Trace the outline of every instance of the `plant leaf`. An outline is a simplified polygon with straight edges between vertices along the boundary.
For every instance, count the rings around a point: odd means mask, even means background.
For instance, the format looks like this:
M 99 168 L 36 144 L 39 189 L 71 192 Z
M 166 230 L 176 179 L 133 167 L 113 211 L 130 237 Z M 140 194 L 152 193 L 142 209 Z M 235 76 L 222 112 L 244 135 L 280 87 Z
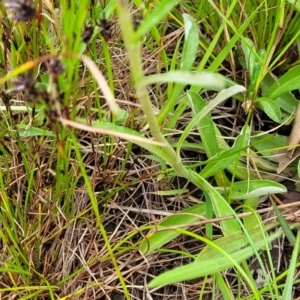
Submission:
M 233 209 L 223 196 L 216 190 L 218 189 L 214 187 L 202 177 L 199 174 L 195 173 L 194 174 L 198 179 L 199 185 L 205 192 L 210 198 L 213 208 L 214 213 L 218 217 L 230 216 L 231 215 L 235 216 L 236 218 L 232 219 L 226 220 L 221 221 L 221 228 L 224 235 L 230 235 L 234 232 L 239 232 L 240 230 L 240 225 L 237 219 L 236 219 L 237 217 Z
M 287 191 L 286 187 L 280 184 L 273 181 L 267 180 L 252 180 L 248 181 L 244 181 L 234 182 L 231 187 L 231 190 L 230 197 L 232 200 L 245 199 L 267 195 L 269 194 L 284 193 Z M 228 189 L 228 187 L 223 188 L 221 187 L 216 187 L 217 190 L 221 193 L 226 193 Z
M 240 135 L 237 138 L 233 146 L 229 149 L 223 150 L 221 153 L 210 160 L 208 160 L 207 164 L 202 170 L 200 173 L 201 176 L 205 178 L 209 177 L 217 173 L 226 168 L 230 165 L 234 164 L 236 161 L 240 159 L 241 155 L 241 151 L 247 147 L 249 139 L 249 130 L 248 126 L 245 126 L 242 130 Z
M 204 216 L 206 209 L 206 203 L 200 203 L 193 206 L 183 210 L 175 215 L 166 218 L 157 226 L 160 228 L 164 227 L 175 226 L 186 225 L 186 229 L 190 223 L 199 221 L 199 216 Z M 142 242 L 140 250 L 143 254 L 148 254 L 163 246 L 171 241 L 181 234 L 181 233 L 175 230 L 165 230 L 152 233 L 154 232 L 149 232 L 146 237 L 146 239 Z
M 296 98 L 293 96 L 291 92 L 287 92 L 282 94 L 275 99 L 275 101 L 281 108 L 283 110 L 290 114 L 296 113 L 295 112 L 297 105 L 298 107 L 298 102 Z M 262 92 L 263 96 L 270 98 L 268 95 L 269 92 L 271 87 L 276 84 L 277 87 L 278 85 L 277 81 L 273 78 L 276 78 L 275 75 L 267 73 L 261 83 Z
M 156 74 L 145 77 L 141 84 L 142 85 L 148 85 L 159 82 L 174 82 L 181 83 L 185 85 L 197 85 L 207 89 L 218 91 L 225 87 L 225 81 L 222 76 L 218 74 L 210 72 L 200 72 L 178 71 L 169 71 L 171 72 L 160 74 Z
M 300 230 L 298 229 L 295 243 L 293 247 L 293 250 L 292 257 L 289 263 L 288 273 L 287 278 L 285 282 L 284 289 L 282 295 L 282 299 L 290 300 L 294 299 L 293 294 L 294 279 L 295 273 L 297 270 L 297 266 L 296 268 L 298 258 L 299 256 L 300 234 Z
M 282 116 L 281 112 L 280 107 L 273 99 L 270 99 L 265 97 L 261 97 L 256 100 L 255 103 L 259 105 L 261 108 L 270 118 L 271 119 L 276 122 L 279 123 L 282 121 Z
M 242 49 L 244 53 L 245 58 L 246 66 L 248 70 L 251 81 L 254 81 L 254 72 L 256 57 L 255 58 L 256 50 L 255 45 L 253 41 L 249 38 L 246 37 L 246 38 L 241 41 L 242 47 Z
M 232 267 L 240 268 L 239 263 L 250 257 L 254 254 L 254 250 L 250 244 L 248 238 L 244 233 L 239 232 L 230 236 L 221 238 L 215 242 L 211 242 L 203 238 L 200 239 L 208 244 L 208 245 L 200 254 L 195 262 L 174 269 L 166 272 L 158 276 L 147 285 L 151 288 L 158 286 L 163 286 L 169 284 L 197 278 L 226 270 Z M 265 241 L 260 230 L 252 230 L 249 234 L 257 251 L 265 246 Z M 283 234 L 282 228 L 275 232 L 271 232 L 266 238 L 269 243 Z
M 215 129 L 215 125 L 209 113 L 205 117 L 200 120 L 198 126 L 197 126 L 200 137 L 206 153 L 209 159 L 210 158 L 218 154 L 220 151 L 218 144 L 217 135 Z M 187 97 L 189 101 L 190 106 L 192 109 L 194 115 L 196 115 L 205 108 L 206 104 L 202 97 L 193 91 L 187 92 Z M 219 171 L 214 174 L 218 184 L 224 183 L 226 180 L 228 184 L 230 183 L 225 174 L 220 168 Z
M 180 64 L 180 71 L 190 71 L 195 61 L 199 42 L 198 32 L 197 25 L 195 21 L 191 16 L 187 14 L 183 14 L 185 34 L 184 37 L 184 43 L 182 52 L 182 56 Z M 174 107 L 178 99 L 184 88 L 187 83 L 179 81 L 174 86 L 165 104 L 161 110 L 158 116 L 158 122 L 161 123 L 165 118 L 167 114 L 174 111 Z
M 47 136 L 56 137 L 56 134 L 53 132 L 48 130 L 44 130 L 39 128 L 33 127 L 31 127 L 27 129 L 27 125 L 23 124 L 18 124 L 17 127 L 21 130 L 18 130 L 18 133 L 20 137 L 24 137 L 41 136 Z
M 187 126 L 181 135 L 178 144 L 177 153 L 181 148 L 183 143 L 189 134 L 192 129 L 193 128 L 194 128 L 196 124 L 200 122 L 200 120 L 206 116 L 212 109 L 225 100 L 235 94 L 241 92 L 245 91 L 245 87 L 237 85 L 223 90 L 211 101 L 206 105 L 207 106 L 195 115 L 195 116 Z
M 185 71 L 189 71 L 192 67 L 195 61 L 196 56 L 199 43 L 198 38 L 198 32 L 197 25 L 195 21 L 191 16 L 187 14 L 183 14 L 184 23 L 185 35 L 184 34 L 185 39 L 183 48 L 182 57 L 180 65 L 180 70 Z
M 300 88 L 300 66 L 295 66 L 297 67 L 292 68 L 279 78 L 277 82 L 274 82 L 274 83 L 270 88 L 265 96 L 272 99 L 276 99 L 277 98 L 283 94 Z
M 172 9 L 179 1 L 177 0 L 163 0 L 157 3 L 155 9 L 153 10 L 148 14 L 147 14 L 135 33 L 134 37 L 136 41 L 140 40 L 151 28 L 155 26 L 162 20 L 163 20 Z
M 281 212 L 278 208 L 277 206 L 271 198 L 272 205 L 275 213 L 280 224 L 287 238 L 293 247 L 294 245 L 295 247 L 295 241 L 296 239 L 294 235 L 287 222 L 284 218 Z

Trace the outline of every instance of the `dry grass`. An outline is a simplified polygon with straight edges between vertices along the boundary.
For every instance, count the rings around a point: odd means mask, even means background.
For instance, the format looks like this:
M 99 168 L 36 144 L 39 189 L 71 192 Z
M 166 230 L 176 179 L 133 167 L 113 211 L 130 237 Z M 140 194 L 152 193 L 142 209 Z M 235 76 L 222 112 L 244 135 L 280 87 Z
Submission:
M 148 225 L 156 225 L 165 217 L 190 206 L 202 198 L 202 191 L 186 180 L 172 175 L 156 161 L 150 158 L 144 149 L 118 138 L 113 138 L 97 133 L 91 133 L 77 129 L 75 133 L 82 158 L 81 162 L 68 139 L 73 139 L 56 123 L 47 119 L 45 124 L 35 126 L 55 132 L 54 136 L 44 136 L 21 137 L 15 134 L 18 129 L 17 124 L 24 123 L 28 128 L 36 122 L 29 112 L 2 111 L 1 129 L 6 132 L 0 136 L 3 156 L 1 162 L 4 190 L 2 190 L 1 218 L 10 224 L 14 237 L 4 231 L 0 244 L 1 267 L 5 269 L 17 265 L 19 270 L 25 270 L 30 273 L 3 272 L 0 276 L 1 299 L 102 299 L 121 300 L 125 297 L 104 238 L 97 226 L 97 221 L 80 167 L 83 163 L 92 189 L 96 197 L 101 219 L 118 265 L 130 294 L 131 299 L 189 299 L 199 299 L 199 290 L 203 299 L 223 299 L 222 294 L 212 277 L 205 278 L 149 290 L 146 284 L 155 276 L 165 271 L 192 261 L 205 245 L 188 237 L 179 237 L 158 252 L 144 256 L 138 251 L 141 239 L 149 232 L 141 229 Z M 111 37 L 103 47 L 103 39 L 96 38 L 94 47 L 102 54 L 104 46 L 109 50 L 115 97 L 120 107 L 129 113 L 126 126 L 141 132 L 146 136 L 151 136 L 132 85 L 128 56 L 122 43 L 121 33 L 116 20 L 112 22 Z M 87 68 L 81 63 L 78 79 L 70 96 L 70 112 L 86 120 L 88 124 L 102 116 L 108 120 L 112 118 L 108 105 Z M 164 25 L 166 29 L 159 48 L 151 37 L 143 46 L 142 59 L 145 75 L 165 72 L 162 51 L 166 53 L 171 61 L 174 51 L 185 30 L 169 20 Z M 212 114 L 221 131 L 229 139 L 235 138 L 240 132 L 246 118 L 239 103 L 232 100 L 215 109 Z M 222 274 L 233 295 L 248 298 L 251 293 L 244 282 L 232 269 Z M 149 86 L 149 91 L 154 111 L 158 113 L 167 96 L 168 90 L 165 84 Z M 191 119 L 191 110 L 185 110 L 174 128 L 166 128 L 165 135 L 171 141 L 176 140 Z M 195 163 L 207 158 L 203 150 L 184 148 L 182 152 L 183 161 L 187 164 Z M 28 106 L 26 92 L 13 94 L 10 105 Z M 158 192 L 188 187 L 190 192 L 184 196 L 161 196 Z M 102 55 L 93 59 L 100 70 L 106 70 L 107 62 Z M 205 223 L 190 228 L 192 232 L 205 234 Z M 196 143 L 200 141 L 197 130 L 189 134 L 189 140 Z M 218 221 L 214 227 L 214 238 L 221 236 Z M 6 71 L 14 69 L 8 57 L 5 62 Z M 91 45 L 86 51 L 90 56 L 96 56 Z M 240 76 L 222 68 L 228 77 Z M 41 67 L 37 76 L 50 72 Z M 213 96 L 210 92 L 202 95 L 207 99 Z M 58 34 L 56 38 L 59 46 L 62 37 Z M 19 254 L 19 265 L 14 261 Z M 67 117 L 61 105 L 62 116 Z M 8 106 L 3 98 L 1 105 Z M 282 269 L 289 267 L 287 261 Z M 204 54 L 202 49 L 197 56 Z M 104 71 L 106 78 L 111 76 Z

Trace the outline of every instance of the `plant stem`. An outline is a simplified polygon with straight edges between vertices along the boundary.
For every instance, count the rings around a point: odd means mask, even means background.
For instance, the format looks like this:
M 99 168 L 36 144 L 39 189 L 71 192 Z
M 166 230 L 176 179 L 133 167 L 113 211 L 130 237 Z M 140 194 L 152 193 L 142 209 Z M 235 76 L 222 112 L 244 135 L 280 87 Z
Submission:
M 127 50 L 129 58 L 132 77 L 133 82 L 135 87 L 137 96 L 140 102 L 147 121 L 148 122 L 151 133 L 155 140 L 164 144 L 163 149 L 166 153 L 169 158 L 169 161 L 174 168 L 178 173 L 178 175 L 183 176 L 188 172 L 183 165 L 180 157 L 176 153 L 175 151 L 165 138 L 162 133 L 159 126 L 155 115 L 153 111 L 152 106 L 146 86 L 142 83 L 144 79 L 144 75 L 141 60 L 141 46 L 140 41 L 136 41 L 134 37 L 135 35 L 130 15 L 127 8 L 126 1 L 122 0 L 118 0 L 117 8 L 121 30 L 122 30 L 124 43 Z

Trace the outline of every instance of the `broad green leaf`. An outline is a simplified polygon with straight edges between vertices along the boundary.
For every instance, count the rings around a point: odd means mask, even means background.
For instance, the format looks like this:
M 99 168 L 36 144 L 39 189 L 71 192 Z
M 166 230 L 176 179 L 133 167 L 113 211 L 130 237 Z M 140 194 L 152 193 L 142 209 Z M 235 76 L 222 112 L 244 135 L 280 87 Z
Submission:
M 263 66 L 263 64 L 266 58 L 266 52 L 263 48 L 256 53 L 251 53 L 252 57 L 253 55 L 251 62 L 251 71 L 250 78 L 251 80 L 248 89 L 248 95 L 252 95 L 250 94 L 257 88 L 258 82 L 262 81 L 261 80 L 260 74 L 261 76 L 261 70 Z
M 126 123 L 127 119 L 129 115 L 129 113 L 127 111 L 122 109 L 120 113 L 120 115 L 119 113 L 116 117 L 115 123 L 118 125 L 123 125 L 123 127 Z
M 200 72 L 178 71 L 169 71 L 171 72 L 160 74 L 156 74 L 145 77 L 141 84 L 142 85 L 149 85 L 154 83 L 163 82 L 170 82 L 181 83 L 185 85 L 189 85 L 189 84 L 201 86 L 207 89 L 219 91 L 225 87 L 225 81 L 223 77 L 218 74 L 210 72 Z
M 214 241 L 214 245 L 218 246 L 220 248 L 230 255 L 234 255 L 235 254 L 242 249 L 247 247 L 251 248 L 251 244 L 249 240 L 250 236 L 252 243 L 256 244 L 260 242 L 263 242 L 264 238 L 263 237 L 263 233 L 257 228 L 250 230 L 248 232 L 249 237 L 242 231 L 236 232 L 229 236 L 220 238 Z M 201 262 L 207 260 L 211 258 L 223 258 L 223 254 L 216 248 L 210 245 L 206 245 L 206 246 L 199 254 L 195 260 L 195 262 Z M 266 228 L 270 229 L 276 226 L 273 224 Z
M 163 158 L 164 161 L 169 162 L 169 158 L 161 148 L 155 145 L 139 140 L 134 137 L 141 138 L 145 138 L 143 135 L 136 131 L 129 128 L 114 124 L 110 122 L 102 121 L 93 121 L 92 124 L 93 127 L 103 129 L 107 129 L 111 131 L 116 136 L 118 136 L 138 145 L 152 153 L 161 158 Z M 86 120 L 84 119 L 79 119 L 78 117 L 77 121 L 83 123 L 83 124 L 87 124 Z M 171 164 L 172 166 L 172 161 Z
M 244 181 L 234 182 L 231 187 L 230 197 L 232 200 L 245 199 L 267 195 L 269 194 L 284 193 L 287 191 L 285 186 L 275 182 L 268 180 L 252 180 L 248 181 Z M 228 187 L 222 188 L 224 187 L 215 187 L 221 193 L 228 193 Z
M 257 178 L 256 177 L 253 171 L 248 169 L 246 164 L 240 161 L 235 162 L 231 164 L 226 168 L 229 173 L 234 174 L 235 178 L 242 180 L 253 179 Z
M 203 145 L 208 158 L 210 158 L 218 154 L 220 150 L 218 144 L 216 137 L 216 133 L 214 129 L 214 124 L 209 113 L 199 121 L 198 127 L 198 131 L 200 135 L 201 139 Z M 194 115 L 196 115 L 204 109 L 207 104 L 206 103 L 201 96 L 196 93 L 192 91 L 188 91 L 187 93 L 187 97 L 189 101 L 190 107 L 192 108 L 193 114 Z
M 231 165 L 241 157 L 241 156 L 240 152 L 235 151 L 235 153 L 233 153 L 230 148 L 230 150 L 226 150 L 220 154 L 220 155 L 213 159 L 208 161 L 207 165 L 201 170 L 200 175 L 205 178 L 207 178 L 213 176 L 217 174 Z M 224 156 L 227 155 L 226 157 Z
M 172 9 L 179 1 L 177 0 L 163 0 L 157 3 L 154 10 L 147 14 L 142 22 L 139 26 L 137 30 L 134 35 L 135 40 L 137 41 L 141 39 L 151 28 L 155 26 L 162 20 L 163 20 Z
M 265 96 L 272 99 L 276 99 L 277 98 L 283 94 L 300 88 L 300 66 L 297 66 L 292 68 L 279 78 L 277 82 L 274 82 L 274 83 L 270 88 Z
M 256 83 L 259 79 L 259 75 L 261 70 L 263 66 L 262 64 L 265 60 L 266 56 L 266 51 L 265 49 L 261 49 L 257 52 L 257 56 L 255 58 L 254 64 L 253 68 L 252 81 Z
M 209 245 L 201 252 L 196 261 L 187 265 L 182 266 L 166 272 L 153 279 L 148 285 L 151 288 L 188 280 L 194 279 L 226 270 L 230 268 L 235 267 L 243 274 L 245 275 L 239 264 L 248 258 L 254 255 L 254 250 L 249 241 L 248 237 L 243 233 L 239 232 L 227 237 L 221 238 L 215 242 L 211 242 L 203 237 L 197 237 L 202 241 Z M 248 232 L 257 252 L 265 246 L 265 241 L 260 230 L 255 230 Z M 282 235 L 283 231 L 280 229 L 275 232 L 270 232 L 270 234 L 266 236 L 267 242 L 271 242 Z
M 252 132 L 253 136 L 252 138 L 251 136 L 251 145 L 259 152 L 257 153 L 263 156 L 267 156 L 269 160 L 276 161 L 275 156 L 273 159 L 274 154 L 273 152 L 278 149 L 287 145 L 287 137 L 282 135 L 274 134 L 269 134 L 261 132 Z
M 199 43 L 198 38 L 198 30 L 197 25 L 195 21 L 191 16 L 187 14 L 183 14 L 184 24 L 185 33 L 184 37 L 185 37 L 183 49 L 181 62 L 180 65 L 180 70 L 185 71 L 190 71 L 190 70 L 193 65 L 196 58 L 197 51 Z
M 206 190 L 210 197 L 215 215 L 219 218 L 226 216 L 233 215 L 233 210 L 226 200 L 217 190 L 213 188 L 214 189 L 208 190 Z M 240 226 L 238 222 L 235 218 L 227 220 L 226 220 L 219 222 L 221 223 L 222 231 L 225 237 L 226 236 L 230 235 L 234 232 L 236 232 L 240 230 Z
M 282 116 L 281 112 L 280 107 L 273 99 L 270 99 L 265 97 L 261 97 L 256 100 L 255 103 L 259 105 L 264 112 L 269 116 L 269 118 L 278 123 L 280 123 L 282 120 Z
M 232 215 L 236 217 L 236 215 L 233 209 L 230 205 L 225 199 L 217 190 L 216 188 L 211 185 L 211 184 L 198 174 L 194 173 L 195 177 L 199 178 L 198 179 L 198 183 L 197 185 L 201 187 L 210 198 L 213 208 L 213 210 L 216 216 L 219 217 L 229 216 Z M 221 228 L 224 235 L 230 235 L 234 232 L 239 232 L 240 230 L 240 225 L 237 219 L 233 217 L 233 219 L 221 221 Z
M 283 110 L 291 114 L 295 113 L 298 103 L 297 99 L 293 96 L 291 92 L 286 92 L 277 97 L 276 97 L 275 101 L 281 108 Z M 262 92 L 263 96 L 270 98 L 272 98 L 268 96 L 269 94 L 270 88 L 275 85 L 278 86 L 278 85 L 277 81 L 273 78 L 277 78 L 273 74 L 271 75 L 267 73 L 261 83 Z
M 56 137 L 56 134 L 53 132 L 48 130 L 44 130 L 39 128 L 33 127 L 26 128 L 27 126 L 23 124 L 18 124 L 17 127 L 19 128 L 18 133 L 20 137 L 24 137 L 41 136 L 49 136 Z
M 248 169 L 246 164 L 240 161 L 234 161 L 233 163 L 229 165 L 226 169 L 232 174 L 234 174 L 235 178 L 243 180 L 250 179 L 255 179 L 254 175 L 252 171 Z M 217 133 L 217 138 L 219 143 L 219 147 L 222 149 L 226 150 L 230 149 L 230 148 L 224 140 L 223 141 L 222 135 L 217 126 L 216 125 L 215 129 Z M 241 140 L 245 143 L 247 143 L 248 139 L 247 137 L 244 141 L 244 135 L 249 135 L 248 130 L 244 133 L 245 127 L 244 127 L 241 133 Z M 232 153 L 230 151 L 230 155 L 233 155 L 236 151 L 236 150 L 241 148 L 237 147 Z M 223 153 L 220 153 L 220 157 L 219 155 L 217 159 L 218 161 L 218 158 L 222 158 Z M 246 145 L 241 147 L 242 148 L 246 148 Z M 213 158 L 212 160 L 209 162 L 213 162 Z M 240 137 L 237 138 L 239 141 Z M 224 152 L 224 156 L 226 155 Z M 237 151 L 240 152 L 240 150 Z
M 218 154 L 220 150 L 219 151 L 218 141 L 216 137 L 215 125 L 213 122 L 210 114 L 207 114 L 204 118 L 200 120 L 198 126 L 197 126 L 200 137 L 206 153 L 209 159 L 210 158 Z M 193 115 L 197 115 L 207 104 L 206 103 L 201 96 L 192 91 L 190 91 L 186 94 L 193 112 Z M 230 183 L 225 174 L 221 169 L 219 172 L 215 173 L 215 177 L 218 184 L 221 184 L 225 182 Z
M 254 71 L 256 59 L 255 54 L 256 54 L 256 50 L 254 42 L 249 38 L 246 37 L 246 38 L 241 41 L 242 47 L 242 49 L 244 53 L 245 58 L 246 66 L 248 70 L 251 81 L 254 81 Z
M 245 126 L 241 132 L 241 133 L 237 138 L 233 146 L 229 149 L 223 151 L 211 159 L 207 161 L 207 164 L 200 173 L 201 176 L 205 178 L 209 177 L 216 174 L 222 170 L 233 164 L 239 160 L 243 154 L 243 153 L 240 152 L 248 146 L 249 138 L 250 138 L 249 133 L 248 126 Z M 247 176 L 248 178 L 248 173 Z
M 156 227 L 160 228 L 172 226 L 179 226 L 186 225 L 186 229 L 189 225 L 189 224 L 194 222 L 199 221 L 200 217 L 205 215 L 206 207 L 206 203 L 200 203 L 193 206 L 183 210 L 175 215 L 166 218 Z M 155 232 L 149 232 L 144 240 L 141 245 L 140 251 L 145 254 L 148 254 L 163 246 L 171 241 L 181 234 L 175 230 L 167 230 Z

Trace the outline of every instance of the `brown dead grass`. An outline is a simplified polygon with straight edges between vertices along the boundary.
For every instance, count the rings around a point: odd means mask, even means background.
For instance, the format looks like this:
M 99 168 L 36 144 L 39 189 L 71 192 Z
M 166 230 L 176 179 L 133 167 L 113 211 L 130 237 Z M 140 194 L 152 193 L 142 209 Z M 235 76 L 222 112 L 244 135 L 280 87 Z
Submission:
M 192 192 L 195 188 L 180 178 L 157 180 L 157 175 L 161 173 L 159 164 L 145 157 L 146 152 L 135 145 L 123 172 L 120 168 L 126 154 L 126 142 L 116 139 L 107 163 L 103 163 L 104 145 L 102 136 L 78 131 L 77 135 L 85 165 L 90 177 L 90 181 L 99 201 L 99 207 L 112 247 L 136 230 L 136 235 L 115 251 L 118 264 L 133 299 L 161 299 L 165 300 L 186 299 L 191 300 L 199 298 L 199 291 L 203 289 L 204 299 L 221 299 L 221 295 L 210 278 L 205 281 L 201 279 L 150 290 L 146 285 L 153 277 L 163 272 L 191 261 L 192 260 L 177 254 L 159 252 L 144 256 L 138 251 L 138 243 L 145 233 L 138 230 L 142 225 L 157 224 L 167 214 L 172 214 L 192 204 L 188 198 L 159 196 L 155 192 L 187 186 Z M 61 190 L 61 202 L 53 202 L 53 189 L 57 182 L 51 170 L 55 169 L 57 148 L 53 152 L 53 138 L 47 138 L 42 141 L 35 137 L 22 140 L 27 147 L 36 149 L 35 154 L 25 153 L 31 158 L 36 169 L 35 184 L 28 214 L 28 224 L 38 224 L 42 220 L 42 227 L 31 226 L 24 238 L 21 229 L 19 238 L 24 249 L 33 271 L 29 282 L 23 282 L 22 277 L 16 275 L 12 278 L 3 272 L 0 276 L 0 288 L 11 287 L 16 282 L 18 286 L 43 285 L 42 277 L 46 278 L 52 286 L 56 299 L 69 296 L 69 299 L 105 299 L 118 300 L 125 299 L 115 271 L 111 262 L 103 239 L 96 225 L 88 195 L 81 180 L 75 154 L 68 169 L 74 175 L 73 190 L 74 212 L 65 211 L 64 200 L 65 191 Z M 147 129 L 140 118 L 142 114 L 132 88 L 127 55 L 120 42 L 120 32 L 115 24 L 113 38 L 108 41 L 113 67 L 116 97 L 122 108 L 135 115 L 135 129 L 143 128 L 147 135 Z M 13 137 L 4 142 L 12 154 L 10 162 L 6 162 L 10 167 L 10 178 L 6 178 L 8 187 L 7 192 L 14 205 L 22 206 L 27 184 L 25 171 L 20 158 L 20 150 Z M 167 34 L 155 52 L 145 47 L 142 52 L 145 72 L 146 75 L 162 72 L 162 64 L 160 56 L 161 47 L 166 47 L 171 54 L 183 32 L 182 28 Z M 239 106 L 220 107 L 214 113 L 224 131 L 230 131 L 235 136 L 244 120 L 238 112 Z M 76 95 L 78 114 L 83 116 L 85 107 L 94 102 L 95 92 L 83 87 L 90 85 L 91 77 L 83 67 L 81 81 Z M 182 236 L 166 245 L 166 248 L 190 253 L 196 255 L 204 245 Z M 158 111 L 166 96 L 165 85 L 151 87 L 150 92 L 154 110 Z M 170 130 L 169 135 L 176 137 L 191 119 L 188 111 L 182 116 L 177 128 Z M 224 276 L 234 295 L 238 293 L 236 273 L 224 272 Z M 186 162 L 203 160 L 203 153 L 190 150 L 182 153 Z M 0 299 L 18 299 L 28 294 L 28 291 L 22 292 L 3 292 Z M 8 261 L 11 259 L 7 248 L 0 242 L 0 255 Z M 49 292 L 46 290 L 36 298 L 43 300 L 50 299 Z M 200 200 L 202 193 L 196 189 L 192 195 Z M 96 61 L 100 69 L 105 69 L 103 61 Z M 122 180 L 116 183 L 116 179 L 121 171 L 123 175 Z M 24 117 L 19 113 L 14 121 L 18 122 Z M 204 228 L 196 227 L 191 230 L 199 233 Z M 104 100 L 102 100 L 102 109 L 108 109 Z M 191 134 L 191 140 L 197 140 L 199 136 Z M 40 239 L 41 243 L 37 249 L 36 236 Z M 18 95 L 17 100 L 23 101 L 22 95 Z M 124 246 L 131 249 L 123 252 Z M 102 44 L 98 40 L 99 52 Z M 95 118 L 92 113 L 90 120 Z M 152 46 L 157 47 L 153 41 Z

